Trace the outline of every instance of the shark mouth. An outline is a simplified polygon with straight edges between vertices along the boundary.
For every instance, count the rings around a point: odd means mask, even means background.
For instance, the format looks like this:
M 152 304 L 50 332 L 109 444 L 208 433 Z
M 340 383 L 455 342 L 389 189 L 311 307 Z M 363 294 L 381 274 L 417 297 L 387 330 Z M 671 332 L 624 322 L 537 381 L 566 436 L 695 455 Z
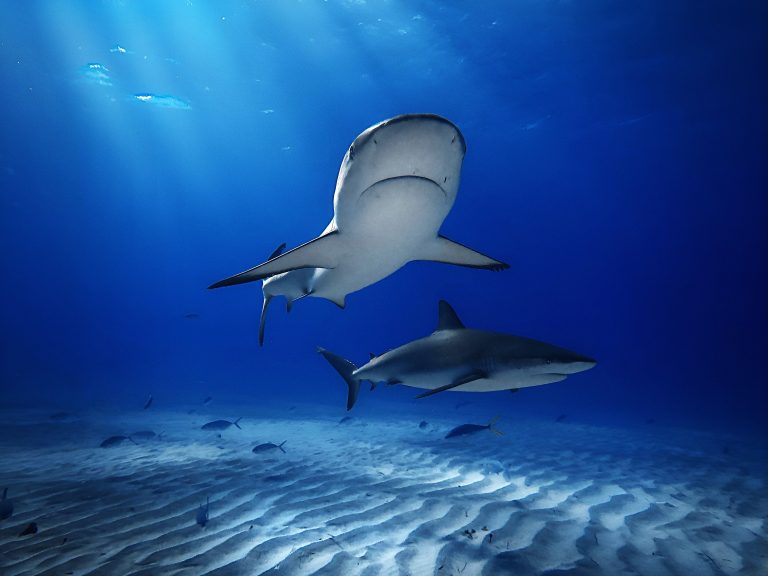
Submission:
M 401 175 L 382 179 L 372 184 L 361 193 L 360 197 L 365 196 L 371 188 L 378 185 L 386 182 L 395 181 L 403 179 L 416 179 L 431 183 L 438 187 L 443 194 L 445 199 L 448 200 L 448 194 L 442 185 L 442 184 L 430 178 L 424 176 L 403 174 Z M 443 183 L 447 181 L 446 177 Z

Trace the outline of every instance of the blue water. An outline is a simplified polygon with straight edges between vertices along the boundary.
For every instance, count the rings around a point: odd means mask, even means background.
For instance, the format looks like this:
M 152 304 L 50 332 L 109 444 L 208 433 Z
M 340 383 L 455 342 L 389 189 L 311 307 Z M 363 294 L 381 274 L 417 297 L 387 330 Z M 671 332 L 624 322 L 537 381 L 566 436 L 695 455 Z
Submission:
M 162 408 L 208 397 L 279 406 L 295 402 L 329 404 L 343 414 L 346 386 L 314 350 L 320 345 L 357 362 L 433 331 L 440 297 L 450 301 L 466 325 L 538 338 L 595 357 L 599 366 L 566 381 L 514 394 L 446 395 L 415 401 L 413 390 L 390 387 L 361 395 L 360 415 L 398 409 L 441 411 L 467 399 L 507 418 L 567 415 L 578 422 L 627 426 L 659 425 L 732 431 L 758 441 L 765 432 L 767 320 L 766 71 L 768 5 L 762 2 L 464 2 L 288 1 L 282 2 L 0 2 L 0 329 L 0 401 L 4 407 L 139 409 L 150 393 Z M 332 195 L 341 158 L 355 136 L 375 122 L 409 111 L 439 113 L 459 125 L 469 145 L 457 200 L 441 231 L 448 236 L 511 264 L 508 271 L 493 273 L 432 263 L 414 263 L 348 298 L 345 311 L 318 298 L 298 301 L 289 317 L 280 300 L 271 305 L 264 348 L 257 347 L 259 283 L 208 292 L 208 284 L 262 262 L 282 241 L 292 248 L 320 234 L 332 215 Z

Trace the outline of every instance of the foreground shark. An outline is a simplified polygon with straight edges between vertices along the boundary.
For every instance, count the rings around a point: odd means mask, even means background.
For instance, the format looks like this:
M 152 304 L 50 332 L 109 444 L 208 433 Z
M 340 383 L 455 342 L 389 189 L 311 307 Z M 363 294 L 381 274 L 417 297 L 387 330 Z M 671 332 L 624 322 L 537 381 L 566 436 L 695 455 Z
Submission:
M 353 363 L 321 348 L 317 349 L 348 383 L 347 411 L 352 408 L 358 398 L 360 383 L 365 380 L 397 384 L 426 389 L 418 398 L 449 390 L 468 392 L 486 392 L 527 387 L 562 381 L 569 375 L 590 369 L 596 364 L 595 360 L 549 344 L 523 337 L 465 328 L 453 309 L 446 301 L 440 301 L 438 327 L 430 336 L 410 342 L 371 359 L 367 364 L 358 368 Z
M 356 138 L 343 158 L 333 199 L 334 216 L 320 236 L 284 254 L 282 244 L 266 262 L 209 286 L 213 288 L 263 280 L 264 301 L 261 316 L 259 342 L 263 345 L 265 313 L 271 299 L 282 294 L 288 301 L 288 310 L 294 301 L 307 296 L 327 299 L 344 308 L 346 296 L 388 276 L 410 261 L 425 260 L 493 270 L 506 269 L 508 265 L 439 235 L 439 229 L 455 201 L 458 190 L 461 168 L 466 149 L 464 138 L 458 128 L 445 118 L 430 114 L 410 114 L 395 117 L 370 127 Z

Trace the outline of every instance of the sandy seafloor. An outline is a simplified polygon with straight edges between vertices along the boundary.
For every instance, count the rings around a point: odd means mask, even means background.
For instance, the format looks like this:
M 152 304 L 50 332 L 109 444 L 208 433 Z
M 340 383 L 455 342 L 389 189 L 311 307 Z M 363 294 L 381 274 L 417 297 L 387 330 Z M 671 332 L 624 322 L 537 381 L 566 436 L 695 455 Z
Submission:
M 739 438 L 653 426 L 626 429 L 539 420 L 498 422 L 504 437 L 485 432 L 463 438 L 444 440 L 447 430 L 463 422 L 483 423 L 477 415 L 449 414 L 420 430 L 418 416 L 356 417 L 339 425 L 339 410 L 307 406 L 280 413 L 210 405 L 191 414 L 185 409 L 128 413 L 82 412 L 62 421 L 50 421 L 49 412 L 3 412 L 0 428 L 0 487 L 8 486 L 15 510 L 13 517 L 0 523 L 0 575 L 253 575 L 257 574 L 422 575 L 636 574 L 665 575 L 768 574 L 768 500 L 765 451 Z M 146 429 L 164 433 L 161 439 L 105 449 L 98 446 L 105 437 Z M 241 430 L 230 428 L 220 436 L 198 429 L 209 419 L 243 417 Z M 286 453 L 252 454 L 255 443 L 285 441 Z M 210 521 L 204 529 L 195 523 L 197 508 L 210 496 Z M 38 523 L 38 534 L 18 537 L 30 521 Z

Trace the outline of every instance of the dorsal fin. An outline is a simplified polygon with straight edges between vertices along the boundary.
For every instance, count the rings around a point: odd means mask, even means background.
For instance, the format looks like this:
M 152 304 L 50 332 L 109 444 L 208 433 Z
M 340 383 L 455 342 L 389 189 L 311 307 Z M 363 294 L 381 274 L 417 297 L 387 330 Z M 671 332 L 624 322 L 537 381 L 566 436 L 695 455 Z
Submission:
M 369 352 L 370 360 L 374 360 L 372 359 L 376 358 L 376 356 L 373 352 Z
M 277 257 L 282 253 L 286 246 L 286 243 L 283 243 L 277 247 L 269 257 L 267 261 L 271 260 Z
M 464 329 L 465 327 L 451 306 L 444 300 L 440 300 L 439 305 L 439 314 L 438 325 L 435 331 L 446 330 Z

